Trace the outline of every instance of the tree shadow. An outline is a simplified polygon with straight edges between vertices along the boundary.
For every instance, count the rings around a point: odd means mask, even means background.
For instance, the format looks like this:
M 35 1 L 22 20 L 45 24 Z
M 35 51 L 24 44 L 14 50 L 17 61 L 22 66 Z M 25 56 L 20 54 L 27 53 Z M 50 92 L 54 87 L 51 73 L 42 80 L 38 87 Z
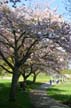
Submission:
M 40 82 L 33 83 L 33 82 L 28 80 L 27 82 L 26 91 L 25 93 L 23 90 L 22 91 L 18 85 L 17 95 L 17 99 L 16 102 L 12 102 L 14 103 L 8 101 L 9 99 L 10 85 L 12 83 L 9 82 L 4 83 L 6 82 L 3 83 L 0 83 L 0 108 L 34 108 L 30 101 L 29 96 L 29 89 L 38 89 L 38 87 L 42 84 L 44 83 L 38 83 Z
M 67 91 L 65 90 L 61 90 L 54 88 L 49 88 L 48 87 L 47 92 L 48 95 L 56 100 L 57 100 L 62 103 L 69 106 L 70 108 L 71 106 L 71 95 L 67 94 L 62 94 L 63 91 Z
M 0 108 L 7 108 L 8 106 L 8 101 L 10 86 L 9 88 L 10 84 L 11 83 L 7 83 L 3 84 L 5 83 L 0 83 Z
M 47 89 L 47 93 L 49 91 L 52 93 L 56 93 L 54 94 L 58 93 L 57 94 L 62 92 L 66 90 L 60 90 L 56 88 L 51 87 Z
M 40 86 L 41 85 L 44 83 L 37 82 L 33 83 L 33 81 L 27 80 L 27 88 L 30 89 L 38 89 Z
M 17 97 L 16 102 L 11 102 L 7 101 L 9 100 L 8 96 L 9 98 L 10 84 L 11 83 L 0 83 L 0 108 L 33 108 L 33 107 L 30 101 L 28 92 L 23 92 L 18 89 L 17 92 Z

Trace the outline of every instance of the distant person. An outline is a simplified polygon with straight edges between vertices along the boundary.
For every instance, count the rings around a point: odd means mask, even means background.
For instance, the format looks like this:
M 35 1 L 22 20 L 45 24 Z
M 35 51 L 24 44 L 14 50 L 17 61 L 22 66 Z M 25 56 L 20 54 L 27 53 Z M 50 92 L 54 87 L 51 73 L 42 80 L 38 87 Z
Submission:
M 52 85 L 52 80 L 50 80 L 50 85 Z
M 59 80 L 56 80 L 56 84 L 60 83 L 59 82 Z

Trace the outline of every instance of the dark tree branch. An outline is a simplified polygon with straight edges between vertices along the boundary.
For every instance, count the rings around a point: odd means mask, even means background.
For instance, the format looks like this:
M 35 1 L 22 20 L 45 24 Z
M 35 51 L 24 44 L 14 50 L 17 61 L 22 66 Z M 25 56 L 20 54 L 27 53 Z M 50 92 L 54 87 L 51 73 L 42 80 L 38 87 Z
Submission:
M 30 46 L 27 50 L 27 51 L 25 55 L 23 55 L 23 57 L 19 62 L 19 66 L 26 62 L 27 58 L 30 56 L 31 52 L 30 51 L 31 49 L 38 40 L 36 39 Z
M 2 65 L 0 65 L 0 67 L 4 69 L 5 70 L 7 70 L 5 71 L 9 73 L 12 74 L 14 73 L 10 71 Z
M 27 78 L 26 79 L 32 74 L 31 71 L 27 74 L 29 75 L 25 75 L 26 72 L 24 70 L 24 73 L 22 73 L 23 77 Z
M 0 32 L 0 36 L 6 40 L 4 41 L 7 41 L 7 45 L 13 48 L 14 49 L 13 43 L 12 45 L 7 38 L 8 37 L 6 37 L 1 33 Z M 1 40 L 0 41 L 0 42 L 4 44 L 5 43 L 6 45 L 6 42 L 5 42 Z
M 21 39 L 26 32 L 25 31 L 22 33 L 21 34 L 17 40 L 17 42 Z
M 22 40 L 21 44 L 18 46 L 17 50 L 19 50 L 23 44 L 26 38 L 25 36 Z
M 14 68 L 13 65 L 9 62 L 1 51 L 0 49 L 0 55 L 3 59 L 13 71 Z
M 0 40 L 0 44 L 1 42 L 5 47 L 6 45 L 13 48 L 14 49 L 13 45 L 11 44 Z
M 28 75 L 26 75 L 26 79 L 27 78 L 33 73 L 29 72 L 31 73 L 28 73 Z
M 8 42 L 10 41 L 6 38 L 8 37 L 5 37 L 0 31 L 0 36 L 6 40 Z

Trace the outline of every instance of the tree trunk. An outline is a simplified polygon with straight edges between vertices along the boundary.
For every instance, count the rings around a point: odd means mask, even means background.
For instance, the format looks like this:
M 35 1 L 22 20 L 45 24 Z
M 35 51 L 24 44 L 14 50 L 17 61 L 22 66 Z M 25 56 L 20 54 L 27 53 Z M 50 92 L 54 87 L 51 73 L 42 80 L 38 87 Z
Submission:
M 26 88 L 26 78 L 23 74 L 23 89 L 25 92 Z
M 33 83 L 37 82 L 36 81 L 37 76 L 38 75 L 34 74 L 33 79 Z
M 17 71 L 14 71 L 14 73 L 12 77 L 12 80 L 10 92 L 9 101 L 15 101 L 16 99 L 17 86 L 18 79 L 19 77 L 19 73 L 18 75 Z

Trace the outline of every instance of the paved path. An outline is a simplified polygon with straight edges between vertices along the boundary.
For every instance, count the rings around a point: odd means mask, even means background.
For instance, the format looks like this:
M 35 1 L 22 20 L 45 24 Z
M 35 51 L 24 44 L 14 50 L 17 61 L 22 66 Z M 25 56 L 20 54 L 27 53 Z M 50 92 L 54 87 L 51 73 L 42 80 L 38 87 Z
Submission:
M 64 105 L 53 99 L 48 96 L 47 97 L 46 89 L 51 86 L 50 85 L 49 83 L 44 83 L 46 84 L 42 84 L 39 88 L 38 90 L 32 90 L 30 94 L 31 101 L 35 108 L 70 108 L 68 106 Z
M 47 83 L 43 83 L 39 88 L 39 89 L 44 90 L 45 90 L 50 87 L 51 87 L 50 83 L 48 81 Z

